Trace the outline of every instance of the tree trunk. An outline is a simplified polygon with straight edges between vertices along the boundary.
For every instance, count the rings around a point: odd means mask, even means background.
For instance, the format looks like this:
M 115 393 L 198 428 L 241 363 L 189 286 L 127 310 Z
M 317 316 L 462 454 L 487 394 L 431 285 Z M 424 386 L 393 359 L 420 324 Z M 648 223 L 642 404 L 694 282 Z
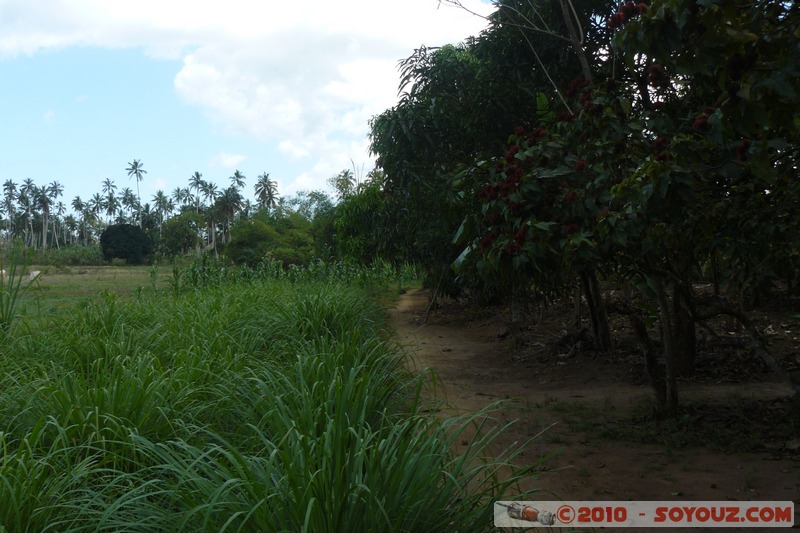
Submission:
M 588 309 L 592 325 L 595 347 L 599 351 L 609 351 L 611 348 L 611 336 L 607 313 L 597 279 L 595 271 L 591 269 L 581 272 L 581 279 L 586 297 Z
M 658 365 L 657 355 L 650 338 L 645 324 L 641 316 L 631 313 L 629 316 L 629 322 L 635 334 L 644 358 L 645 362 L 646 371 L 656 396 L 656 408 L 657 412 L 662 413 L 667 411 L 667 394 L 665 373 L 662 367 Z
M 579 60 L 584 78 L 590 82 L 592 81 L 592 75 L 584 48 L 583 49 L 582 35 L 579 36 L 575 27 L 577 20 L 573 20 L 574 11 L 569 4 L 569 0 L 561 0 L 562 14 L 569 33 L 571 42 Z
M 696 334 L 695 323 L 690 313 L 691 305 L 691 297 L 687 284 L 683 288 L 675 286 L 673 290 L 673 297 L 672 306 L 673 310 L 674 344 L 677 374 L 682 375 L 692 370 L 696 356 Z
M 679 371 L 676 353 L 676 335 L 672 313 L 672 308 L 666 296 L 663 280 L 653 276 L 650 283 L 655 293 L 658 306 L 662 333 L 662 341 L 665 366 L 666 400 L 664 414 L 671 417 L 676 414 L 678 406 L 677 378 Z

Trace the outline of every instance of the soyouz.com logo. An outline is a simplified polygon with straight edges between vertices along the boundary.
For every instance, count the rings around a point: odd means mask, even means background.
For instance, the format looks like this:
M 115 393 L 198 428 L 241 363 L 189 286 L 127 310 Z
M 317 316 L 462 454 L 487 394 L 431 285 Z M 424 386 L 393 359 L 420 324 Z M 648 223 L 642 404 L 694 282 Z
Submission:
M 789 501 L 570 501 L 499 501 L 494 504 L 494 526 L 499 527 L 643 527 L 679 527 L 683 528 L 696 527 L 792 527 L 794 523 L 794 503 Z

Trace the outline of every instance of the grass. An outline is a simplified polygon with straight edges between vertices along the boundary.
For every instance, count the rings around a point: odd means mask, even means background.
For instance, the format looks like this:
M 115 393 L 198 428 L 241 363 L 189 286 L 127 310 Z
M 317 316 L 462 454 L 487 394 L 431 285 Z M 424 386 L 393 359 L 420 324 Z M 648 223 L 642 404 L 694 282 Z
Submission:
M 119 294 L 107 292 L 69 308 L 70 281 L 46 275 L 57 314 L 31 315 L 0 344 L 0 531 L 492 531 L 492 498 L 524 497 L 515 481 L 537 467 L 520 470 L 511 465 L 523 447 L 493 458 L 488 449 L 500 429 L 480 429 L 492 412 L 443 420 L 426 412 L 427 377 L 406 374 L 402 352 L 383 331 L 382 310 L 368 294 L 376 285 L 351 286 L 332 279 L 243 277 L 218 279 L 212 272 L 204 282 L 172 291 L 167 276 L 139 291 L 124 289 L 151 277 L 146 269 L 114 277 Z M 466 451 L 454 454 L 455 444 L 467 440 Z

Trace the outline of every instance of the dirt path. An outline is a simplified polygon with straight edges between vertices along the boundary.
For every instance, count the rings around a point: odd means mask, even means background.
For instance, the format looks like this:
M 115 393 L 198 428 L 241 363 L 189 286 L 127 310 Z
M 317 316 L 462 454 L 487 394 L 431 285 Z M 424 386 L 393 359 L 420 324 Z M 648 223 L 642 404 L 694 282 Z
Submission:
M 573 421 L 588 416 L 611 420 L 622 412 L 650 398 L 650 386 L 631 384 L 625 365 L 610 365 L 580 356 L 542 365 L 508 348 L 509 344 L 498 337 L 504 329 L 502 320 L 490 317 L 470 318 L 447 316 L 446 312 L 433 314 L 427 325 L 421 326 L 428 303 L 426 292 L 412 291 L 403 295 L 389 318 L 398 338 L 411 353 L 417 370 L 431 367 L 441 381 L 451 413 L 472 413 L 498 400 L 507 399 L 520 409 L 501 414 L 501 420 L 519 420 L 498 442 L 498 450 L 542 433 L 527 446 L 520 460 L 534 462 L 552 453 L 537 477 L 527 481 L 533 486 L 566 500 L 797 500 L 800 496 L 800 462 L 795 458 L 759 453 L 720 454 L 705 448 L 669 449 L 664 446 L 598 438 L 591 428 L 584 430 Z M 790 392 L 780 383 L 761 382 L 749 384 L 684 385 L 681 391 L 683 398 L 722 398 L 734 393 L 744 398 L 779 397 Z

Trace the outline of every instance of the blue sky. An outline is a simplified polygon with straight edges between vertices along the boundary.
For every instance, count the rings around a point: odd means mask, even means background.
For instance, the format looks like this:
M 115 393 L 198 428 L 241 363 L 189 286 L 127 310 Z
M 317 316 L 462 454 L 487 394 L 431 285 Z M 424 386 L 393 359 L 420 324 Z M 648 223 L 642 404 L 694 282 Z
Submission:
M 63 201 L 68 207 L 76 195 L 86 199 L 100 190 L 102 181 L 110 177 L 119 188 L 137 188 L 124 169 L 136 157 L 148 172 L 140 185 L 143 203 L 159 189 L 168 193 L 187 184 L 195 170 L 222 188 L 237 168 L 245 174 L 250 195 L 257 175 L 267 171 L 278 183 L 281 194 L 293 194 L 300 190 L 327 188 L 326 179 L 355 164 L 357 174 L 373 168 L 367 149 L 368 119 L 395 103 L 398 79 L 397 63 L 420 45 L 437 46 L 477 34 L 487 24 L 482 19 L 452 7 L 439 6 L 437 0 L 356 0 L 288 2 L 239 0 L 218 1 L 188 0 L 0 0 L 0 182 L 30 178 L 40 186 L 58 180 L 64 187 Z M 464 0 L 464 5 L 488 15 L 492 8 L 485 2 Z

